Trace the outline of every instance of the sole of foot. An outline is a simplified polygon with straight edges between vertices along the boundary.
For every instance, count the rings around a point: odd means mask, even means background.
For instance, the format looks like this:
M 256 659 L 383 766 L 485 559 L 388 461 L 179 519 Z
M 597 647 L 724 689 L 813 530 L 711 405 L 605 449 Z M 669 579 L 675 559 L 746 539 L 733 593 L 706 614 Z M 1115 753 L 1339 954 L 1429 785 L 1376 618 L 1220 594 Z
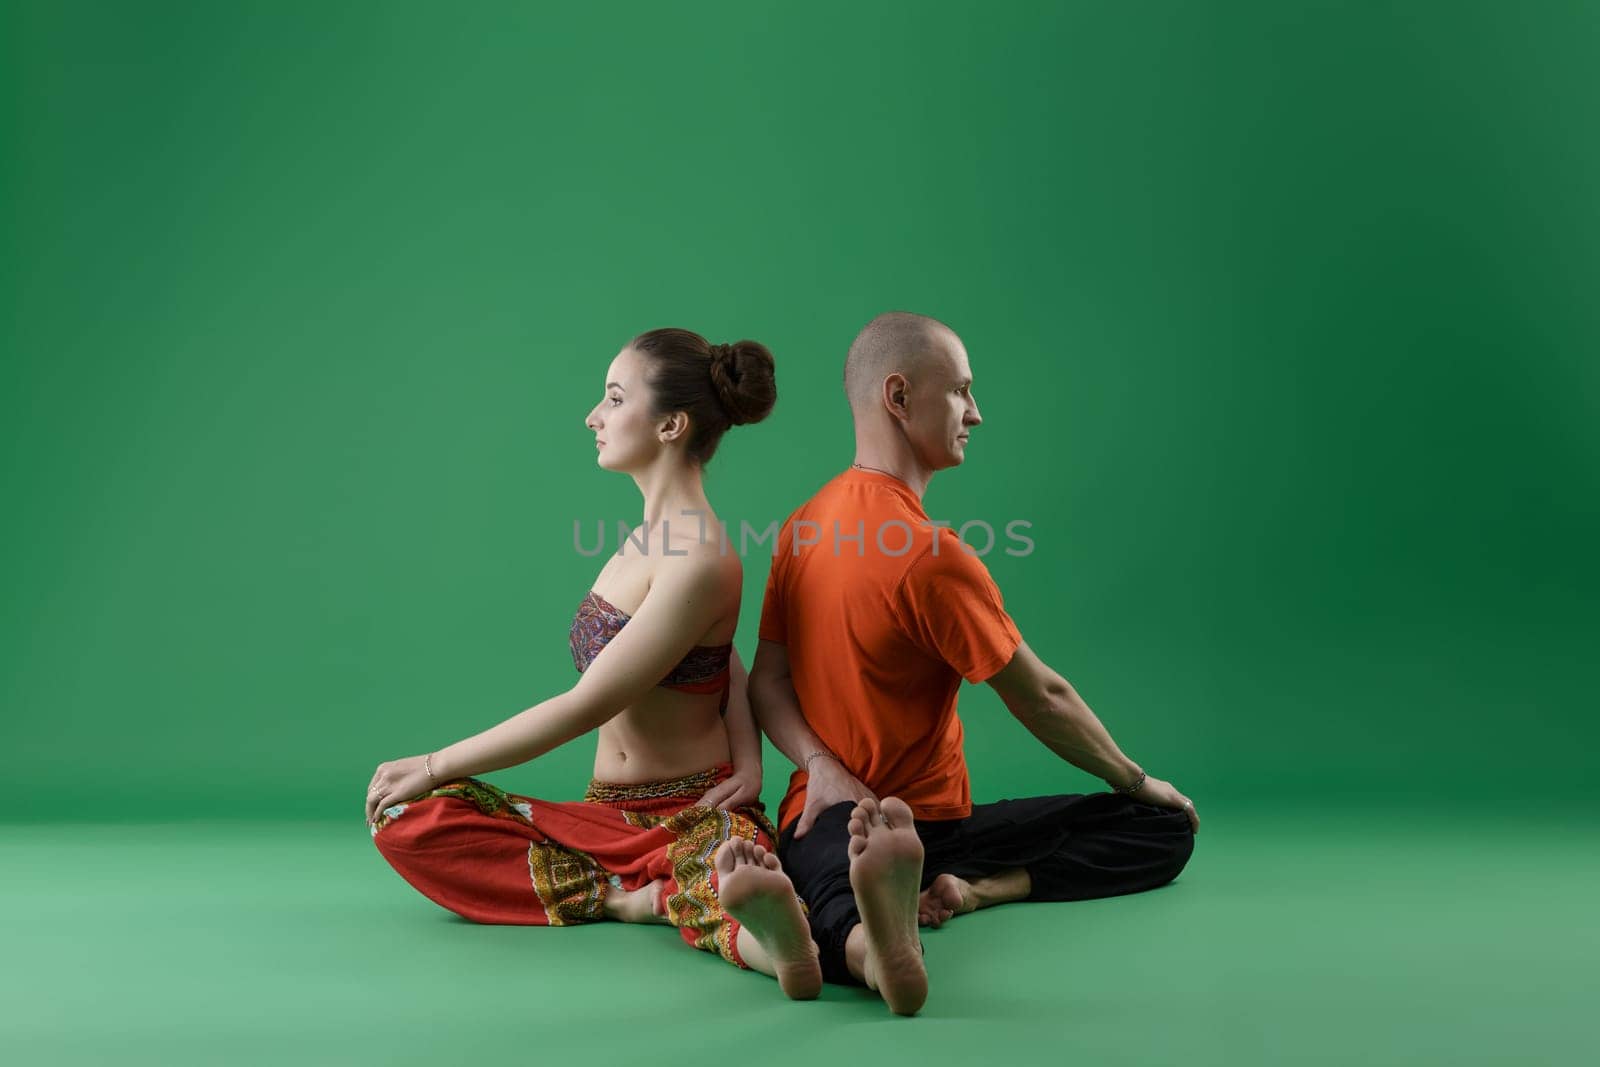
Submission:
M 894 1014 L 914 1015 L 926 1001 L 928 984 L 917 928 L 919 890 L 924 849 L 915 831 L 911 809 L 897 798 L 889 797 L 879 801 L 864 799 L 852 810 L 849 822 L 850 881 L 861 917 L 866 944 L 865 978 L 868 986 L 878 991 Z
M 770 958 L 783 992 L 792 999 L 814 999 L 820 995 L 823 983 L 818 952 L 789 877 L 783 872 L 777 856 L 750 840 L 735 837 L 722 844 L 714 863 L 718 876 L 718 896 L 724 909 L 749 931 Z

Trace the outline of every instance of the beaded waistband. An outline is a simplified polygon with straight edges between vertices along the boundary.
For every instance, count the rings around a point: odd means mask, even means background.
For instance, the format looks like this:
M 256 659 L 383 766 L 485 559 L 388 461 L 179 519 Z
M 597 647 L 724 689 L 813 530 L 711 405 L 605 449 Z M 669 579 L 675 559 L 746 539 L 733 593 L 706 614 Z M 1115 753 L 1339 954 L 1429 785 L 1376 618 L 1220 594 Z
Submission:
M 698 798 L 726 777 L 725 767 L 714 767 L 682 777 L 634 783 L 610 783 L 591 778 L 584 797 L 587 802 L 610 803 L 684 797 Z

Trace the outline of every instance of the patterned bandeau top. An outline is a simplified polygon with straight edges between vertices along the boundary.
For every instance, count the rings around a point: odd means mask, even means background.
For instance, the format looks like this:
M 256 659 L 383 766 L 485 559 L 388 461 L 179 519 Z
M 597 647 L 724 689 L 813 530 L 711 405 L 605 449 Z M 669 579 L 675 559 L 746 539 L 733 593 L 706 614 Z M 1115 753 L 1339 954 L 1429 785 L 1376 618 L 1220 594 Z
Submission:
M 570 630 L 569 641 L 574 663 L 580 673 L 586 669 L 631 617 L 591 590 L 580 604 Z M 724 710 L 726 706 L 732 643 L 711 646 L 694 645 L 682 659 L 657 685 L 686 692 L 703 693 L 722 692 Z

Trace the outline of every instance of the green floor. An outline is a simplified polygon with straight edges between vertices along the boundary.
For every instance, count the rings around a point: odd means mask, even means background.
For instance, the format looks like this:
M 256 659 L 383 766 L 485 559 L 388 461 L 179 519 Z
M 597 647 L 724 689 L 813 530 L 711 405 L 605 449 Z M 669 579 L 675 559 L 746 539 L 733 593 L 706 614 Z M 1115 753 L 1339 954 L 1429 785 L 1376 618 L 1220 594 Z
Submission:
M 1211 808 L 1194 860 L 1178 883 L 1141 896 L 1059 905 L 1014 905 L 964 918 L 925 938 L 933 993 L 919 1018 L 895 1019 L 861 990 L 829 987 L 820 1003 L 788 1004 L 768 980 L 684 947 L 671 930 L 607 925 L 559 930 L 467 924 L 420 897 L 384 864 L 361 822 L 144 824 L 0 826 L 0 951 L 5 959 L 0 1042 L 7 1063 L 312 1064 L 635 1062 L 788 1064 L 1068 1062 L 1086 1064 L 1592 1063 L 1600 1049 L 1592 1016 L 1599 944 L 1600 853 L 1591 813 L 1575 807 L 1546 819 L 1484 821 L 1472 812 L 1274 816 Z

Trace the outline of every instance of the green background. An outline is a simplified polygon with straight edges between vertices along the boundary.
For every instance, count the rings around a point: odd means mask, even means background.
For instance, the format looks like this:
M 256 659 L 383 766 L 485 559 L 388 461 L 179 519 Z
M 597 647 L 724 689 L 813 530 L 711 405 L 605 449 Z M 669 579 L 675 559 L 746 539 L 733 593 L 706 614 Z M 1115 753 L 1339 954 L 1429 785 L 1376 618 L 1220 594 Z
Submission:
M 1469 1063 L 1571 1051 L 1565 971 L 1597 946 L 1565 924 L 1592 888 L 1600 468 L 1598 6 L 1576 3 L 717 4 L 713 5 L 5 3 L 0 9 L 0 477 L 6 581 L 0 612 L 0 731 L 15 943 L 12 1040 L 92 1060 L 102 1038 L 161 1057 L 243 1056 L 234 1039 L 268 1017 L 301 1062 L 450 1056 L 470 1045 L 442 1025 L 367 1045 L 428 984 L 503 961 L 524 1020 L 592 996 L 653 1002 L 614 961 L 630 947 L 661 989 L 701 980 L 712 998 L 665 1044 L 698 1043 L 728 1012 L 877 1049 L 1079 1048 L 1105 1062 L 1347 1060 L 1356 1050 Z M 1021 992 L 937 996 L 909 1031 L 847 990 L 793 1009 L 753 978 L 676 951 L 664 931 L 472 929 L 408 891 L 367 844 L 356 813 L 373 766 L 471 735 L 572 684 L 566 625 L 599 564 L 573 551 L 572 523 L 638 519 L 632 481 L 596 468 L 586 416 L 611 356 L 634 333 L 665 324 L 767 343 L 778 361 L 779 404 L 768 422 L 730 432 L 706 482 L 724 519 L 779 520 L 852 458 L 840 373 L 848 340 L 872 314 L 897 307 L 940 316 L 965 338 L 984 417 L 961 468 L 936 476 L 925 503 L 936 519 L 1032 522 L 1033 554 L 986 558 L 1027 641 L 1078 687 L 1132 757 L 1188 792 L 1209 823 L 1181 882 L 1145 898 L 989 913 L 934 936 L 965 981 L 1005 942 Z M 962 695 L 976 799 L 1099 788 L 1032 741 L 984 686 Z M 163 1025 L 192 953 L 228 971 L 260 1014 Z M 492 779 L 514 791 L 573 798 L 587 780 L 593 749 L 582 742 Z M 100 1030 L 43 1011 L 40 989 L 85 969 L 99 974 Z M 333 938 L 314 996 L 294 967 L 252 969 L 253 950 Z M 198 903 L 230 850 L 260 866 L 242 895 Z M 766 558 L 748 557 L 739 649 L 752 656 Z M 471 1029 L 480 1052 L 537 1047 L 498 1011 Z M 226 916 L 284 898 L 307 902 L 241 940 Z M 143 1001 L 121 989 L 133 959 L 168 961 Z M 775 805 L 789 768 L 769 747 L 765 795 Z M 897 1030 L 830 1031 L 826 1011 Z M 580 1023 L 537 1048 L 586 1048 Z M 517 984 L 513 957 L 547 961 Z

